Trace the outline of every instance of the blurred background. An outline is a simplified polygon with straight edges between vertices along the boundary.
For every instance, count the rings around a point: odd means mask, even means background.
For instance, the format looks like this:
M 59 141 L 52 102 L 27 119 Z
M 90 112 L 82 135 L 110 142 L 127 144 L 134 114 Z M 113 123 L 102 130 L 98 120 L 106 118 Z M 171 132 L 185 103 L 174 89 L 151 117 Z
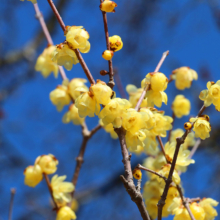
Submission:
M 45 181 L 41 182 L 34 190 L 24 185 L 23 170 L 29 165 L 33 164 L 36 157 L 43 154 L 53 153 L 59 161 L 57 175 L 67 175 L 67 180 L 71 181 L 75 166 L 75 160 L 82 140 L 81 133 L 81 127 L 71 124 L 63 124 L 61 120 L 66 108 L 60 114 L 49 100 L 49 94 L 61 81 L 61 77 L 54 79 L 53 74 L 45 80 L 40 73 L 34 70 L 36 59 L 47 45 L 34 11 L 33 5 L 29 2 L 21 2 L 17 0 L 1 0 L 0 9 L 0 176 L 0 220 L 8 220 L 8 215 L 11 187 L 17 188 L 14 202 L 13 219 L 18 220 L 51 220 L 56 218 L 51 208 L 49 194 Z M 169 77 L 172 71 L 181 66 L 188 66 L 197 71 L 199 76 L 198 81 L 193 81 L 192 87 L 183 91 L 178 91 L 172 82 L 166 91 L 168 95 L 168 106 L 162 105 L 167 115 L 172 115 L 170 106 L 176 94 L 183 94 L 192 102 L 191 116 L 196 115 L 203 103 L 197 98 L 201 90 L 206 89 L 206 81 L 216 81 L 220 79 L 220 2 L 216 0 L 186 0 L 182 1 L 168 0 L 120 0 L 116 9 L 116 13 L 108 14 L 109 35 L 120 35 L 124 43 L 123 49 L 114 54 L 113 65 L 117 70 L 124 89 L 128 83 L 140 87 L 140 83 L 147 73 L 154 70 L 163 52 L 169 49 L 170 53 L 160 70 Z M 89 141 L 85 156 L 85 161 L 81 170 L 76 191 L 76 197 L 79 203 L 77 214 L 78 219 L 115 220 L 122 220 L 141 219 L 137 208 L 128 195 L 119 179 L 119 175 L 124 173 L 121 154 L 118 140 L 111 139 L 110 135 L 101 130 Z M 212 105 L 204 112 L 210 115 L 210 120 L 212 127 L 211 137 L 203 142 L 194 157 L 196 163 L 189 166 L 188 171 L 182 175 L 183 186 L 185 190 L 185 195 L 192 198 L 199 197 L 209 197 L 220 201 L 220 134 L 220 114 Z M 100 0 L 53 0 L 61 14 L 66 25 L 84 26 L 90 35 L 91 51 L 83 56 L 94 77 L 107 81 L 107 76 L 100 76 L 100 70 L 108 68 L 108 63 L 100 56 L 106 47 L 102 15 L 99 9 Z M 55 44 L 63 42 L 64 36 L 46 0 L 38 0 L 39 6 L 49 27 Z M 80 64 L 74 66 L 72 70 L 66 73 L 69 79 L 76 77 L 86 78 Z M 134 156 L 132 158 L 132 166 L 142 162 L 146 155 Z M 182 128 L 188 117 L 184 117 L 180 120 L 175 120 L 174 128 Z M 99 122 L 97 118 L 87 118 L 87 124 L 90 129 Z M 115 89 L 118 96 L 120 94 L 116 85 Z M 143 183 L 147 180 L 145 175 Z

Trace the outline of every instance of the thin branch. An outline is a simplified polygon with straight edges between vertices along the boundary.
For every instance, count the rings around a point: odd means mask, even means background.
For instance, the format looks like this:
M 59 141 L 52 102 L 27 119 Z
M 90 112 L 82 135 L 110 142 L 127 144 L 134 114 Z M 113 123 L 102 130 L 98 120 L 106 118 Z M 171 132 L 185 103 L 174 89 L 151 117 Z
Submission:
M 135 202 L 143 219 L 146 220 L 150 220 L 150 218 L 145 206 L 141 193 L 137 190 L 133 181 L 133 177 L 132 172 L 130 160 L 132 158 L 129 156 L 125 140 L 125 135 L 126 131 L 121 127 L 122 128 L 115 128 L 115 131 L 118 135 L 120 143 L 123 159 L 122 161 L 124 165 L 125 174 L 120 176 L 121 179 L 127 192 L 130 196 L 132 201 Z
M 109 33 L 108 30 L 107 18 L 107 16 L 106 12 L 102 11 L 104 26 L 105 35 L 106 39 L 107 50 L 110 50 Z M 113 77 L 114 75 L 113 70 L 112 59 L 108 61 L 109 67 L 109 79 L 108 86 L 113 89 L 114 85 L 115 85 L 114 81 L 114 77 Z M 101 3 L 104 1 L 100 0 L 100 4 Z
M 165 151 L 164 146 L 163 144 L 160 136 L 157 136 L 158 141 L 164 156 L 168 164 L 169 162 L 167 159 Z
M 148 89 L 149 89 L 149 85 L 146 85 L 139 99 L 137 104 L 136 105 L 135 110 L 139 111 L 137 110 L 139 109 L 142 102 L 145 96 Z M 169 54 L 169 51 L 165 51 L 167 52 L 164 52 L 161 58 L 161 59 L 155 69 L 154 72 L 158 72 L 163 63 L 165 59 Z
M 167 179 L 166 177 L 162 175 L 157 172 L 147 168 L 139 164 L 136 166 L 138 169 L 144 170 L 156 175 L 161 178 L 164 179 L 165 183 Z
M 45 179 L 50 193 L 52 199 L 54 204 L 55 210 L 58 210 L 59 208 L 57 205 L 57 204 L 53 196 L 53 192 L 50 181 L 47 174 L 43 173 Z
M 33 3 L 36 14 L 36 17 L 39 21 L 41 25 L 43 32 L 47 40 L 48 44 L 49 45 L 53 45 L 53 41 L 50 34 L 44 19 L 43 15 L 40 11 L 38 4 L 39 3 L 35 3 L 34 5 Z M 63 68 L 64 67 L 59 66 L 59 71 L 61 76 L 63 80 L 67 79 L 65 72 Z
M 170 142 L 171 135 L 173 130 L 174 121 L 176 117 L 175 116 L 174 111 L 172 114 L 172 118 L 173 120 L 171 124 L 172 126 L 171 130 L 169 131 L 168 138 L 168 142 Z
M 127 96 L 122 84 L 122 82 L 119 74 L 118 73 L 117 69 L 114 69 L 114 74 L 116 86 L 117 86 L 121 97 L 125 99 L 127 98 Z
M 195 153 L 201 143 L 201 139 L 198 139 L 192 149 L 188 158 L 191 159 Z
M 81 167 L 84 161 L 84 156 L 87 145 L 87 143 L 91 138 L 101 127 L 101 125 L 98 125 L 90 131 L 88 129 L 85 123 L 82 126 L 83 141 L 82 142 L 79 153 L 76 159 L 76 165 L 74 173 L 72 180 L 72 182 L 76 189 L 77 180 L 78 182 L 79 173 L 81 169 Z M 72 193 L 72 197 L 74 197 L 75 188 L 74 191 Z
M 170 170 L 163 193 L 160 200 L 159 201 L 157 205 L 158 207 L 158 220 L 162 220 L 162 213 L 163 207 L 165 204 L 165 202 L 169 188 L 169 187 L 172 182 L 172 177 L 175 167 L 179 151 L 181 144 L 183 144 L 187 136 L 190 132 L 192 128 L 190 130 L 186 130 L 184 134 L 180 137 L 176 138 L 176 148 L 174 154 L 173 159 Z M 204 106 L 203 105 L 199 112 L 197 116 L 197 117 L 201 116 L 204 111 L 206 107 Z
M 13 208 L 14 198 L 16 191 L 16 190 L 17 189 L 13 188 L 11 190 L 11 195 L 10 202 L 9 211 L 8 220 L 12 220 L 12 216 Z
M 186 201 L 184 205 L 188 212 L 190 216 L 191 220 L 196 220 L 192 213 L 192 212 L 189 207 L 189 203 L 187 202 Z
M 77 57 L 87 77 L 90 83 L 91 84 L 95 84 L 95 81 L 84 60 L 81 54 L 78 49 L 73 49 L 76 54 Z M 65 27 L 66 27 L 57 9 L 52 0 L 47 0 L 58 21 L 63 31 L 67 30 L 66 29 Z

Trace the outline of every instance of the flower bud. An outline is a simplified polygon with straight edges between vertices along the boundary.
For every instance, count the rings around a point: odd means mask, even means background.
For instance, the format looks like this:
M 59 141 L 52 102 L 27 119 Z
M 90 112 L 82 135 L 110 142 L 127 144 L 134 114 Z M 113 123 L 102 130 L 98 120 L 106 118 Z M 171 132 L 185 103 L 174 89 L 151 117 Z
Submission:
M 138 180 L 142 178 L 142 173 L 140 169 L 134 169 L 133 171 L 133 175 L 135 179 L 139 179 Z
M 64 207 L 61 207 L 57 213 L 57 215 L 56 220 L 69 220 L 76 219 L 76 215 L 75 214 L 71 209 L 71 208 L 67 206 L 62 206 Z
M 38 184 L 39 184 L 43 177 L 41 167 L 39 165 L 35 165 L 33 166 L 29 166 L 24 170 L 25 180 L 25 185 L 29 186 L 30 187 L 34 187 Z
M 120 36 L 116 35 L 115 35 L 111 37 L 109 37 L 110 47 L 111 50 L 114 51 L 114 52 L 119 50 L 122 49 L 123 45 L 123 43 Z
M 101 70 L 100 73 L 100 75 L 104 76 L 108 74 L 109 74 L 109 72 L 105 70 Z
M 163 91 L 167 88 L 168 81 L 167 77 L 162 73 L 159 72 L 155 73 L 151 76 L 150 81 L 151 85 L 151 89 L 156 92 Z
M 117 4 L 115 2 L 108 0 L 104 0 L 100 5 L 100 7 L 101 11 L 108 12 L 115 12 L 115 7 L 117 7 Z
M 52 174 L 56 172 L 57 168 L 58 161 L 54 155 L 50 154 L 48 155 L 44 155 L 37 157 L 36 162 L 35 160 L 35 164 L 38 164 L 41 168 L 42 172 L 48 174 Z
M 192 124 L 190 122 L 186 122 L 184 125 L 184 127 L 187 131 L 188 130 L 192 128 Z
M 114 54 L 114 52 L 110 50 L 106 50 L 102 53 L 102 57 L 106 60 L 111 60 Z

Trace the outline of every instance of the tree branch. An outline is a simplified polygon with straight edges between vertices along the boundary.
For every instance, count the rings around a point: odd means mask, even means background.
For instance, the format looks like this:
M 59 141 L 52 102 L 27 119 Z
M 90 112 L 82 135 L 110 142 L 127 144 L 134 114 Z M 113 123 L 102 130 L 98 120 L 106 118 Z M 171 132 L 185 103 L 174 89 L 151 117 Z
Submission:
M 95 81 L 84 60 L 81 54 L 78 49 L 73 49 L 76 54 L 77 57 L 87 77 L 90 83 L 91 84 L 95 84 Z M 57 9 L 52 0 L 47 0 L 58 21 L 63 31 L 67 30 L 66 29 L 65 27 L 66 27 Z
M 11 190 L 11 195 L 10 202 L 9 211 L 8 220 L 12 220 L 12 216 L 13 208 L 14 198 L 16 191 L 16 190 L 17 189 L 13 188 Z
M 115 128 L 115 131 L 118 135 L 120 143 L 123 159 L 122 161 L 124 165 L 125 174 L 120 176 L 121 179 L 127 192 L 130 196 L 132 201 L 135 202 L 143 219 L 146 220 L 150 220 L 150 218 L 145 206 L 141 193 L 137 190 L 133 181 L 133 177 L 132 172 L 130 160 L 131 157 L 129 156 L 125 140 L 125 135 L 126 131 L 121 127 L 122 128 Z
M 170 170 L 163 193 L 160 200 L 159 201 L 157 205 L 158 207 L 158 220 L 162 220 L 162 213 L 163 207 L 165 204 L 165 202 L 169 188 L 169 187 L 172 182 L 172 176 L 175 168 L 176 162 L 178 155 L 181 144 L 183 144 L 187 136 L 190 132 L 192 128 L 190 130 L 186 130 L 184 134 L 180 137 L 176 138 L 176 148 L 174 154 L 173 159 Z M 206 107 L 204 106 L 203 105 L 199 112 L 197 116 L 197 117 L 201 116 Z M 194 124 L 193 122 L 192 126 Z
M 156 136 L 158 140 L 158 141 L 161 148 L 161 152 L 162 151 L 165 158 L 168 164 L 169 163 L 170 163 L 167 159 L 165 151 L 164 146 L 163 144 L 160 136 Z

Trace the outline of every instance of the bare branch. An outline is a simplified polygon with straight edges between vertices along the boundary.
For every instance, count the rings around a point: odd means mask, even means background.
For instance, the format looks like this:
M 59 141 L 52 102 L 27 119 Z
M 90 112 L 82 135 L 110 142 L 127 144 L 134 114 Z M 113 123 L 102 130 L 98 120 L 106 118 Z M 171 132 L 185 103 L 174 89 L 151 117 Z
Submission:
M 165 151 L 164 146 L 163 144 L 160 136 L 157 136 L 158 141 L 164 156 L 168 164 L 169 162 L 167 159 Z
M 12 216 L 13 208 L 14 198 L 16 191 L 15 187 L 14 189 L 13 187 L 11 190 L 11 196 L 10 200 L 9 213 L 8 220 L 12 220 Z

